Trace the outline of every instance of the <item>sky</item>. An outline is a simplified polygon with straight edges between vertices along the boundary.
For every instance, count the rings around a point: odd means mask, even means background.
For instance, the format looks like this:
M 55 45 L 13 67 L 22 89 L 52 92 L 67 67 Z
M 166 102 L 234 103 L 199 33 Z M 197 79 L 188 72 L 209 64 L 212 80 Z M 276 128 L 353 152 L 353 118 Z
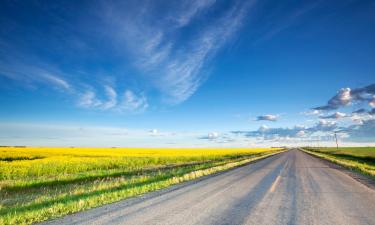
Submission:
M 98 0 L 94 1 L 34 1 L 2 0 L 0 4 L 0 145 L 138 147 L 247 147 L 312 145 L 317 146 L 333 146 L 335 131 L 342 146 L 375 146 L 375 2 L 364 0 L 297 1 L 253 0 L 192 0 L 170 1 L 133 0 L 125 1 Z

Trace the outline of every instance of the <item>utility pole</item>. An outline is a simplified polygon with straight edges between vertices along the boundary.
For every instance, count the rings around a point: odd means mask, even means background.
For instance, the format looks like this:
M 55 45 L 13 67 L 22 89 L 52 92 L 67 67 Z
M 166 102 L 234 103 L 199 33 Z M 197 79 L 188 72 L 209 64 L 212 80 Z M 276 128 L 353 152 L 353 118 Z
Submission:
M 334 134 L 336 142 L 337 152 L 338 150 L 338 146 L 337 133 L 338 132 L 334 131 Z

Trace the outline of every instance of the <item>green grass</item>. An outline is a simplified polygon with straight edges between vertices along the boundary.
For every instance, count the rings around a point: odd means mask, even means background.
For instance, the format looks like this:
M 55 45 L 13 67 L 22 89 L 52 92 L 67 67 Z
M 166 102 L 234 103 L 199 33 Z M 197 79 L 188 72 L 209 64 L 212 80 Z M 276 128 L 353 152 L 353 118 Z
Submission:
M 304 148 L 304 150 L 312 154 L 343 166 L 361 173 L 375 180 L 375 147 L 342 147 L 338 149 L 336 148 Z
M 139 195 L 203 176 L 235 167 L 280 151 L 279 149 L 179 149 L 74 149 L 60 148 L 56 149 L 40 148 L 0 148 L 0 157 L 5 160 L 0 161 L 0 224 L 29 224 L 46 220 Z

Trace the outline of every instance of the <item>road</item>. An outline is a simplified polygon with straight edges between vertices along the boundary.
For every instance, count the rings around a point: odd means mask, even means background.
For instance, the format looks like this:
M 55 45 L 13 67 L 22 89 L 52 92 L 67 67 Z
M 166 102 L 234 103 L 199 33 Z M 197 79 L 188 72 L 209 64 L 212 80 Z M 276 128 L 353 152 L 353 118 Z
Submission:
M 375 224 L 375 191 L 359 182 L 340 170 L 330 166 L 321 160 L 298 150 L 291 150 L 215 176 L 187 183 L 159 192 L 149 194 L 143 197 L 130 199 L 68 216 L 44 224 L 128 224 L 145 225 L 160 224 L 164 225 L 195 224 L 252 224 L 256 225 L 265 224 L 269 225 L 276 224 L 325 224 L 329 225 L 338 224 L 354 225 L 359 224 Z

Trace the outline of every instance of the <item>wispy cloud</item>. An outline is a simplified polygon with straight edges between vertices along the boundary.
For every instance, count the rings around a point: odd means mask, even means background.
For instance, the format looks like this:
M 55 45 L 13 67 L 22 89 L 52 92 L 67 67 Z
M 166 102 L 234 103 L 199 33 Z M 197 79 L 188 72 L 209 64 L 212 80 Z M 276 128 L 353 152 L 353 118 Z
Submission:
M 105 109 L 110 109 L 116 106 L 117 104 L 117 95 L 116 91 L 110 86 L 106 85 L 104 87 L 106 95 L 108 98 L 108 100 L 107 101 L 103 103 L 102 108 Z
M 80 98 L 79 97 L 78 105 L 82 107 L 89 108 L 93 107 L 97 107 L 103 104 L 102 103 L 100 100 L 98 100 L 94 91 L 89 90 L 82 94 Z
M 124 98 L 122 104 L 121 106 L 120 104 L 120 109 L 123 109 L 129 111 L 143 111 L 148 108 L 148 103 L 146 97 L 142 94 L 136 95 L 138 94 L 136 94 L 130 90 L 126 90 L 124 94 Z
M 104 88 L 104 93 L 105 97 L 101 98 L 97 96 L 96 92 L 93 90 L 88 90 L 82 94 L 78 101 L 78 105 L 85 108 L 90 108 L 102 110 L 111 110 L 119 112 L 142 112 L 148 107 L 148 103 L 146 97 L 142 94 L 136 94 L 130 90 L 125 90 L 123 95 L 119 96 L 113 87 L 106 85 L 102 88 Z
M 321 1 L 315 1 L 310 3 L 304 2 L 296 2 L 293 10 L 283 10 L 279 8 L 275 7 L 277 13 L 272 13 L 272 11 L 266 15 L 271 15 L 276 18 L 265 21 L 265 25 L 266 31 L 261 35 L 259 37 L 255 42 L 256 43 L 266 41 L 272 38 L 283 31 L 299 23 L 302 19 L 302 18 L 315 9 L 320 5 Z M 269 4 L 274 4 L 274 2 L 270 1 Z M 286 14 L 279 12 L 289 12 Z
M 170 103 L 175 104 L 180 103 L 188 99 L 199 87 L 205 80 L 208 75 L 205 70 L 210 61 L 216 54 L 237 32 L 241 26 L 243 20 L 251 4 L 239 1 L 235 1 L 228 9 L 222 12 L 220 16 L 214 19 L 210 18 L 199 29 L 191 25 L 198 17 L 203 16 L 213 7 L 215 7 L 215 1 L 211 0 L 203 1 L 184 1 L 177 5 L 171 4 L 164 16 L 153 17 L 153 8 L 142 8 L 142 12 L 147 11 L 148 16 L 145 16 L 141 13 L 137 16 L 128 19 L 120 12 L 112 11 L 108 20 L 112 20 L 117 19 L 119 27 L 126 27 L 126 32 L 121 33 L 124 41 L 137 60 L 133 63 L 150 79 L 152 84 L 163 94 L 165 100 Z M 193 34 L 187 35 L 184 39 L 179 38 L 185 33 L 187 29 L 197 29 Z
M 54 87 L 63 90 L 72 91 L 73 89 L 72 84 L 63 77 L 67 77 L 63 73 L 53 66 L 49 65 L 40 66 L 27 64 L 18 61 L 15 58 L 16 62 L 9 63 L 6 59 L 5 61 L 0 60 L 0 76 L 3 76 L 9 79 L 14 80 L 23 85 L 29 86 L 31 83 L 46 84 L 50 87 Z
M 62 78 L 51 74 L 46 73 L 42 73 L 44 74 L 41 74 L 41 77 L 45 79 L 51 83 L 56 85 L 64 89 L 69 90 L 71 89 L 71 85 L 67 81 Z
M 181 8 L 180 14 L 175 16 L 174 19 L 176 22 L 178 27 L 182 27 L 189 24 L 190 22 L 198 13 L 211 6 L 217 1 L 215 0 L 192 0 L 190 1 L 184 1 L 180 4 L 180 8 Z

